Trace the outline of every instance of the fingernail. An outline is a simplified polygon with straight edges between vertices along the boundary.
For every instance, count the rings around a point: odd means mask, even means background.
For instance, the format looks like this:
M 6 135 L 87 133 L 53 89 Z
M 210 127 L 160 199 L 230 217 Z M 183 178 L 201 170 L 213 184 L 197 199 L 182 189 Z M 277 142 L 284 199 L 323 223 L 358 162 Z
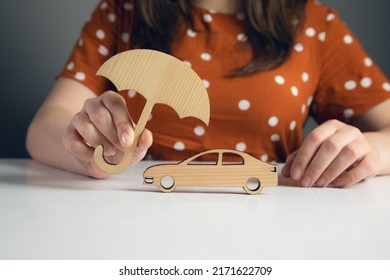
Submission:
M 286 178 L 292 177 L 291 176 L 287 169 L 283 167 L 281 171 L 281 175 Z
M 114 156 L 116 153 L 115 149 L 110 149 L 112 148 L 105 150 L 104 151 L 104 155 L 107 156 Z
M 302 174 L 301 169 L 296 167 L 294 167 L 291 171 L 291 175 L 293 179 L 297 180 L 300 179 L 300 178 Z
M 127 132 L 123 132 L 121 135 L 120 139 L 121 141 L 121 145 L 125 148 L 131 145 L 131 141 L 130 136 Z
M 303 187 L 308 187 L 310 185 L 311 181 L 310 177 L 309 177 L 306 175 L 302 178 L 301 183 Z
M 325 179 L 321 178 L 316 182 L 316 185 L 319 187 L 323 187 L 325 184 Z
M 336 179 L 333 183 L 334 186 L 338 187 L 342 187 L 346 184 L 345 183 L 342 179 Z

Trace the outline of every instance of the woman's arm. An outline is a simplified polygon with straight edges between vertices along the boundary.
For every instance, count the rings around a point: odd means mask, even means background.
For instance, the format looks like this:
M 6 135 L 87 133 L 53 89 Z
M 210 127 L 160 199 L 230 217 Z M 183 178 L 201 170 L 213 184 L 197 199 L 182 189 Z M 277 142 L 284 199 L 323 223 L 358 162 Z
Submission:
M 306 186 L 326 186 L 330 184 L 341 187 L 349 186 L 367 178 L 378 175 L 390 174 L 390 99 L 376 106 L 359 117 L 350 125 L 334 120 L 327 121 L 313 130 L 306 138 L 301 147 L 287 158 L 286 163 L 282 171 L 283 176 L 287 177 L 291 177 L 296 180 L 300 180 L 301 185 Z
M 120 160 L 124 150 L 132 144 L 133 124 L 127 110 L 124 99 L 118 94 L 111 92 L 107 92 L 98 97 L 87 87 L 76 81 L 66 78 L 60 78 L 56 83 L 50 94 L 37 113 L 29 127 L 26 140 L 26 146 L 31 157 L 43 163 L 73 172 L 99 178 L 103 178 L 109 175 L 97 168 L 93 160 L 94 147 L 100 144 L 104 144 L 107 158 L 114 162 Z M 152 143 L 152 136 L 149 130 L 145 130 L 140 138 L 132 164 L 141 160 Z
M 355 120 L 352 124 L 360 129 L 371 145 L 371 146 L 376 148 L 379 152 L 380 160 L 379 164 L 378 175 L 386 175 L 390 174 L 390 99 L 376 106 L 372 109 L 363 114 Z

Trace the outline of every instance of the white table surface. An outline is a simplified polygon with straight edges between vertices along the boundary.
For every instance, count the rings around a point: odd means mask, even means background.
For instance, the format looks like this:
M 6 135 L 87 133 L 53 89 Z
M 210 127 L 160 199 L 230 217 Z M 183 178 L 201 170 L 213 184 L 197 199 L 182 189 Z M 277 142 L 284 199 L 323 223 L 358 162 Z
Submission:
M 390 259 L 390 176 L 378 177 L 346 189 L 328 188 L 305 188 L 289 186 L 266 187 L 260 195 L 247 195 L 242 188 L 178 188 L 172 193 L 162 193 L 155 187 L 142 185 L 142 174 L 145 169 L 157 162 L 145 161 L 121 174 L 102 180 L 96 180 L 51 168 L 30 160 L 1 159 L 0 164 L 0 259 Z

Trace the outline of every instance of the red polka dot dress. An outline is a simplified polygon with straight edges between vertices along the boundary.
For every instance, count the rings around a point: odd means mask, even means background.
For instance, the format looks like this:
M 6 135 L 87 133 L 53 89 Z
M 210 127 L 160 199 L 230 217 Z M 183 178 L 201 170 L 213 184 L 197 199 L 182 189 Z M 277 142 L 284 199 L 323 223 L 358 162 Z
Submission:
M 250 61 L 252 53 L 243 25 L 244 14 L 224 14 L 195 7 L 193 14 L 195 29 L 183 25 L 172 44 L 173 55 L 191 67 L 201 78 L 208 92 L 211 109 L 211 114 L 209 127 L 194 118 L 180 119 L 173 109 L 165 105 L 156 104 L 146 126 L 153 132 L 154 142 L 150 150 L 150 156 L 154 159 L 181 160 L 201 151 L 216 148 L 226 148 L 244 151 L 264 161 L 284 161 L 287 155 L 297 149 L 302 143 L 303 126 L 310 114 L 320 123 L 333 118 L 348 122 L 376 105 L 390 98 L 390 83 L 378 67 L 366 53 L 354 35 L 339 18 L 337 12 L 313 1 L 308 1 L 306 8 L 306 20 L 301 31 L 298 35 L 290 58 L 281 66 L 276 69 L 233 78 L 227 77 L 230 73 Z M 106 0 L 99 3 L 92 15 L 90 20 L 86 23 L 69 59 L 59 76 L 74 79 L 84 84 L 98 95 L 113 87 L 106 79 L 94 75 L 102 63 L 115 54 L 133 48 L 130 41 L 131 28 L 134 11 L 132 1 L 112 1 Z M 137 122 L 146 100 L 134 90 L 119 92 L 126 100 L 129 112 Z

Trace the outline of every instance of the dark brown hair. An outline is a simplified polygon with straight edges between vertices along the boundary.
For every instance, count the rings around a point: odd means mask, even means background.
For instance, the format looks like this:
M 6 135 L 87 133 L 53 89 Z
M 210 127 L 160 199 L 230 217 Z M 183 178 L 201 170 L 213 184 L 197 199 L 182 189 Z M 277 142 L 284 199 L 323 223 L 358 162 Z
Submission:
M 246 29 L 246 35 L 253 51 L 253 59 L 246 65 L 231 75 L 235 76 L 240 76 L 264 70 L 273 69 L 281 65 L 289 57 L 295 41 L 295 35 L 304 21 L 305 14 L 304 9 L 307 0 L 242 0 L 242 10 L 246 16 L 244 22 Z M 171 53 L 171 44 L 180 27 L 183 23 L 194 29 L 192 14 L 193 5 L 191 0 L 135 0 L 135 16 L 131 40 L 133 44 L 139 48 L 145 48 L 158 50 L 167 53 Z

